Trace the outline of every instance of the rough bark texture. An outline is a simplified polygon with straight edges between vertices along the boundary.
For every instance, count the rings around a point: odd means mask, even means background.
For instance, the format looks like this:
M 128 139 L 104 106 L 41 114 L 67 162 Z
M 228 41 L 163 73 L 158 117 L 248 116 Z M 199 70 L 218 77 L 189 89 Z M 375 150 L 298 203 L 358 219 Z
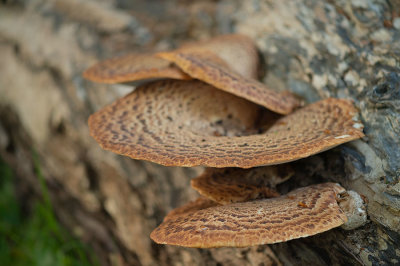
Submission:
M 400 5 L 398 0 L 351 1 L 260 1 L 203 1 L 49 0 L 11 1 L 0 3 L 0 153 L 16 170 L 21 198 L 29 198 L 38 193 L 38 181 L 33 170 L 32 153 L 37 152 L 60 221 L 79 237 L 92 245 L 104 265 L 263 265 L 274 264 L 297 265 L 323 265 L 340 264 L 391 265 L 400 263 Z M 256 41 L 266 70 L 262 75 L 264 83 L 277 90 L 288 89 L 302 96 L 309 102 L 329 96 L 354 99 L 365 126 L 365 138 L 292 164 L 296 176 L 279 188 L 284 192 L 295 187 L 326 181 L 340 182 L 345 188 L 355 190 L 368 199 L 369 223 L 351 232 L 337 229 L 312 237 L 274 245 L 240 249 L 228 248 L 205 250 L 155 245 L 149 238 L 150 233 L 171 209 L 197 197 L 196 193 L 189 188 L 190 178 L 200 173 L 201 169 L 168 168 L 146 162 L 136 161 L 104 151 L 89 137 L 87 119 L 90 114 L 128 92 L 127 87 L 93 84 L 82 79 L 81 72 L 97 60 L 133 51 L 147 51 L 173 48 L 185 41 L 202 39 L 229 32 L 245 33 Z

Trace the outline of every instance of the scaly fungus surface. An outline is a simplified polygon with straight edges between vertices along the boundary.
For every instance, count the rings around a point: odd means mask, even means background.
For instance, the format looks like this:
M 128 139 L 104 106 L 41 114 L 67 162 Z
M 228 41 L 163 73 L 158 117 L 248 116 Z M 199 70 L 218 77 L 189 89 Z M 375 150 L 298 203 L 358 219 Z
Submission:
M 218 203 L 205 197 L 200 197 L 198 198 L 194 201 L 188 203 L 180 207 L 174 209 L 165 216 L 163 220 L 164 222 L 168 220 L 173 220 L 182 215 L 187 215 L 191 213 L 197 212 L 199 210 L 205 209 L 210 207 L 221 206 Z
M 181 50 L 190 51 L 196 51 L 211 52 L 215 56 L 219 57 L 229 68 L 246 78 L 257 79 L 260 63 L 257 48 L 252 39 L 244 35 L 238 34 L 231 34 L 215 37 L 209 40 L 193 42 L 182 45 Z
M 268 166 L 293 161 L 318 153 L 363 136 L 362 125 L 356 120 L 357 111 L 349 100 L 328 98 L 296 110 L 301 104 L 293 94 L 275 92 L 256 80 L 259 62 L 256 47 L 249 38 L 241 35 L 226 35 L 206 41 L 187 44 L 174 51 L 150 54 L 124 56 L 100 62 L 86 71 L 83 76 L 93 81 L 112 83 L 165 78 L 166 80 L 151 82 L 138 87 L 135 91 L 100 110 L 89 118 L 90 133 L 103 148 L 135 159 L 152 161 L 167 166 L 182 166 L 187 167 L 200 165 L 219 168 L 226 167 L 254 168 L 249 170 L 228 168 L 224 169 L 207 169 L 203 175 L 192 180 L 192 186 L 205 196 L 170 212 L 159 227 L 150 236 L 157 243 L 206 248 L 227 246 L 242 247 L 280 242 L 316 234 L 344 224 L 344 228 L 351 229 L 363 224 L 366 219 L 364 203 L 357 193 L 345 191 L 340 185 L 332 183 L 319 184 L 297 189 L 281 197 L 274 189 L 276 185 L 288 179 L 293 173 L 288 165 Z M 277 118 L 260 106 L 285 116 Z
M 157 57 L 152 54 L 131 54 L 113 58 L 97 63 L 85 71 L 82 75 L 87 79 L 95 82 L 108 83 L 115 83 L 128 82 L 140 80 L 164 78 L 168 78 L 182 80 L 188 80 L 192 78 L 172 63 L 161 58 Z
M 257 116 L 258 107 L 250 102 L 219 90 L 198 81 L 177 81 L 169 80 L 150 83 L 138 88 L 130 94 L 95 113 L 89 119 L 89 126 L 91 134 L 100 144 L 105 149 L 140 160 L 147 160 L 168 166 L 184 166 L 188 167 L 201 165 L 211 167 L 235 167 L 248 168 L 257 166 L 278 164 L 295 160 L 309 156 L 363 136 L 361 125 L 352 119 L 358 113 L 349 100 L 329 98 L 309 105 L 279 119 L 263 134 L 246 135 L 246 129 L 251 128 Z
M 166 220 L 151 233 L 151 238 L 158 243 L 201 248 L 224 247 L 228 246 L 241 247 L 276 243 L 313 235 L 326 231 L 344 224 L 347 220 L 345 213 L 339 206 L 336 199 L 346 191 L 336 183 L 325 183 L 297 189 L 281 197 L 257 200 L 220 206 L 214 206 L 173 216 Z
M 191 186 L 203 196 L 221 204 L 226 204 L 236 202 L 243 202 L 260 198 L 265 198 L 276 197 L 280 195 L 275 189 L 277 185 L 286 181 L 295 173 L 288 164 L 283 164 L 283 165 L 259 167 L 249 169 L 231 168 L 224 168 L 220 169 L 214 168 L 207 168 L 203 174 L 191 180 Z
M 192 77 L 203 81 L 220 89 L 251 101 L 267 108 L 268 109 L 281 114 L 288 114 L 296 108 L 300 106 L 300 102 L 292 93 L 280 93 L 270 89 L 255 79 L 247 78 L 232 70 L 225 62 L 212 52 L 200 50 L 201 51 L 180 49 L 176 51 L 158 53 L 157 55 L 176 64 L 186 73 Z

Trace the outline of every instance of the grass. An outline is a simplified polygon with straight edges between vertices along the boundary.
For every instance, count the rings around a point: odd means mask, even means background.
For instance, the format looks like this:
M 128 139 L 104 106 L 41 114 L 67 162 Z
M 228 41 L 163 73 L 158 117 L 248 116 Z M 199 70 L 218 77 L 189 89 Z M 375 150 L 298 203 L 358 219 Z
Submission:
M 35 158 L 35 171 L 41 186 L 42 199 L 38 200 L 33 204 L 33 208 L 29 216 L 23 213 L 15 195 L 15 191 L 12 170 L 0 159 L 0 265 L 5 265 L 22 266 L 26 265 L 33 266 L 38 265 L 42 266 L 97 265 L 98 263 L 90 249 L 77 240 L 64 228 L 59 224 L 54 214 L 46 184 L 39 168 L 38 160 Z

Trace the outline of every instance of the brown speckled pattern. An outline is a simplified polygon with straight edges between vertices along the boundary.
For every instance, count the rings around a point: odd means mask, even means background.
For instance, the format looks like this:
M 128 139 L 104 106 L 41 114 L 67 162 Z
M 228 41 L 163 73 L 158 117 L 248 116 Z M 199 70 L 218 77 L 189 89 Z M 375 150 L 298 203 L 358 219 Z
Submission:
M 199 197 L 199 198 L 180 207 L 176 208 L 170 212 L 165 216 L 163 221 L 166 222 L 164 221 L 175 219 L 180 216 L 184 214 L 185 215 L 196 212 L 196 211 L 212 207 L 218 206 L 221 205 L 211 200 L 204 197 Z
M 147 79 L 162 78 L 167 78 L 183 80 L 189 80 L 191 78 L 172 63 L 151 54 L 130 54 L 102 61 L 94 65 L 85 71 L 82 75 L 87 79 L 95 82 L 108 83 L 117 83 L 134 81 Z
M 300 101 L 293 95 L 289 93 L 280 93 L 267 88 L 265 85 L 254 79 L 244 77 L 225 65 L 219 63 L 219 60 L 213 59 L 210 52 L 205 51 L 181 50 L 170 52 L 165 52 L 159 53 L 156 55 L 175 63 L 186 73 L 192 77 L 201 80 L 218 88 L 263 106 L 272 111 L 282 114 L 287 114 L 291 112 L 300 105 Z
M 255 199 L 264 198 L 276 197 L 280 195 L 275 189 L 275 186 L 289 179 L 294 173 L 290 166 L 286 164 L 281 164 L 283 165 L 259 167 L 249 169 L 229 168 L 224 168 L 220 169 L 214 168 L 207 168 L 203 174 L 191 180 L 191 186 L 202 195 L 220 204 L 225 204 L 237 202 L 243 202 Z
M 222 35 L 205 41 L 195 42 L 183 45 L 180 49 L 188 51 L 188 50 L 197 51 L 206 51 L 211 52 L 216 55 L 225 62 L 227 66 L 244 77 L 248 78 L 257 79 L 257 76 L 259 64 L 259 58 L 256 46 L 251 38 L 240 34 L 231 34 L 229 35 Z
M 257 166 L 277 164 L 300 159 L 363 136 L 362 129 L 355 128 L 352 118 L 357 112 L 349 100 L 329 98 L 309 105 L 277 121 L 267 132 L 258 135 L 238 136 L 244 127 L 251 127 L 252 122 L 257 115 L 257 106 L 245 100 L 216 89 L 198 81 L 176 81 L 170 80 L 151 83 L 138 88 L 134 92 L 93 114 L 89 119 L 90 132 L 103 148 L 135 159 L 152 161 L 167 166 L 184 166 L 188 167 L 200 165 L 212 167 L 235 167 L 248 168 Z M 227 131 L 228 126 L 233 129 Z
M 333 183 L 324 183 L 294 190 L 286 195 L 276 198 L 258 200 L 242 203 L 237 203 L 221 206 L 211 207 L 186 214 L 179 215 L 165 221 L 151 233 L 151 237 L 156 243 L 192 247 L 207 248 L 228 246 L 241 247 L 276 243 L 317 234 L 339 226 L 346 222 L 347 218 L 336 202 L 337 193 L 345 192 L 343 188 Z

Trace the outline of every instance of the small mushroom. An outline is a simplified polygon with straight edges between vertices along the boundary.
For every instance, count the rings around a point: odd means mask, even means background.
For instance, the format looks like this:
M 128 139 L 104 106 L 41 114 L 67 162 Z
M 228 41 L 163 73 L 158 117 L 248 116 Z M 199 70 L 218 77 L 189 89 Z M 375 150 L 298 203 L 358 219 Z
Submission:
M 336 201 L 339 194 L 345 193 L 345 189 L 334 183 L 324 183 L 294 190 L 286 195 L 280 197 L 212 207 L 173 216 L 165 221 L 151 233 L 151 237 L 156 243 L 203 248 L 222 247 L 226 246 L 235 247 L 243 247 L 276 243 L 317 234 L 342 225 L 348 220 L 345 214 Z
M 86 70 L 83 74 L 84 78 L 95 82 L 108 83 L 115 83 L 128 82 L 140 80 L 164 78 L 168 78 L 182 80 L 188 80 L 192 78 L 186 74 L 172 63 L 161 58 L 157 57 L 152 54 L 130 54 L 106 60 L 98 63 Z
M 276 185 L 282 183 L 290 178 L 295 173 L 288 164 L 283 164 L 285 165 L 258 167 L 249 169 L 227 168 L 218 169 L 214 168 L 207 168 L 203 174 L 191 180 L 191 186 L 201 194 L 201 195 L 221 204 L 226 204 L 236 202 L 243 202 L 255 199 L 276 197 L 280 195 L 275 189 Z
M 91 134 L 103 148 L 136 159 L 147 160 L 168 166 L 183 166 L 188 167 L 201 165 L 211 167 L 235 167 L 248 168 L 257 166 L 278 164 L 295 160 L 309 156 L 363 136 L 362 127 L 351 118 L 358 113 L 349 100 L 329 98 L 309 105 L 279 119 L 264 134 L 246 135 L 246 129 L 251 128 L 258 115 L 258 106 L 247 101 L 198 81 L 185 81 L 167 80 L 150 83 L 139 87 L 130 94 L 97 112 L 89 118 L 89 126 Z

